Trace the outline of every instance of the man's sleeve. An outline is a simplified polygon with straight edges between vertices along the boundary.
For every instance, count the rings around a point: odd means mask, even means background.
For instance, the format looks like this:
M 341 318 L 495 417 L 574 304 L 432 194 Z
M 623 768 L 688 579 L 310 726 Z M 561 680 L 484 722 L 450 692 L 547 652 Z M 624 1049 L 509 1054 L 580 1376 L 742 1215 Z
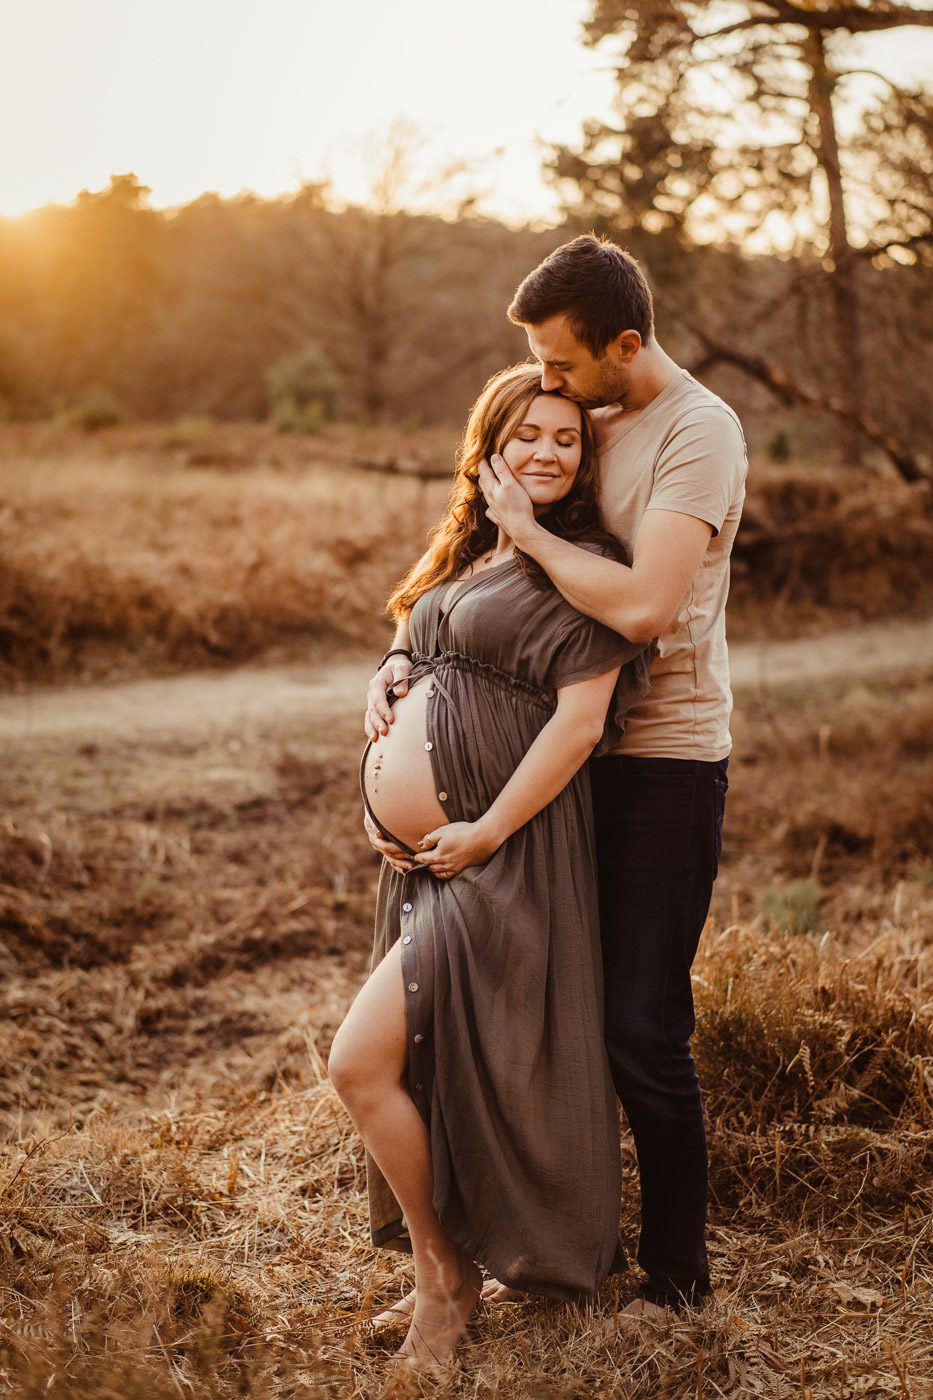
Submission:
M 657 461 L 652 492 L 646 509 L 661 509 L 695 516 L 707 522 L 717 534 L 742 483 L 746 469 L 746 449 L 741 427 L 726 409 L 711 406 L 693 410 L 679 422 L 663 447 Z

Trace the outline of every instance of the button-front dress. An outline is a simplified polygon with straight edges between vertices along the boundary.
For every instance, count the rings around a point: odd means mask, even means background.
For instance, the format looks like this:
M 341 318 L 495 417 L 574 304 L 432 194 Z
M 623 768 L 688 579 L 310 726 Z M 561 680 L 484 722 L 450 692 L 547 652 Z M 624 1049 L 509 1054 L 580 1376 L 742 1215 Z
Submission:
M 437 1215 L 448 1234 L 496 1279 L 520 1289 L 573 1300 L 593 1296 L 610 1270 L 618 1235 L 620 1160 L 617 1110 L 603 1040 L 602 975 L 590 789 L 585 764 L 557 797 L 506 841 L 488 862 L 445 881 L 421 869 L 403 877 L 384 862 L 379 885 L 373 967 L 400 938 L 408 1033 L 408 1089 L 429 1130 Z M 423 594 L 410 614 L 414 680 L 430 672 L 426 738 L 437 795 L 450 821 L 474 821 L 489 809 L 556 708 L 556 689 L 622 666 L 598 753 L 618 742 L 626 711 L 648 690 L 651 647 L 637 646 L 574 610 L 554 588 L 530 579 L 515 557 L 465 582 L 442 613 L 448 583 Z M 371 1234 L 375 1245 L 410 1250 L 403 1212 L 374 1161 L 367 1157 Z

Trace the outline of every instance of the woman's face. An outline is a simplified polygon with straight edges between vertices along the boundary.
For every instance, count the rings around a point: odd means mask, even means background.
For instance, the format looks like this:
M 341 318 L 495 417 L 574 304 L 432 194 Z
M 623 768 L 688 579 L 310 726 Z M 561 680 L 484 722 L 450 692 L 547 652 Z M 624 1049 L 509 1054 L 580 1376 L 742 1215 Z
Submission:
M 501 455 L 527 492 L 537 513 L 542 513 L 568 494 L 572 488 L 580 465 L 582 448 L 581 411 L 578 405 L 557 395 L 539 395 L 531 401 L 510 438 L 502 448 Z

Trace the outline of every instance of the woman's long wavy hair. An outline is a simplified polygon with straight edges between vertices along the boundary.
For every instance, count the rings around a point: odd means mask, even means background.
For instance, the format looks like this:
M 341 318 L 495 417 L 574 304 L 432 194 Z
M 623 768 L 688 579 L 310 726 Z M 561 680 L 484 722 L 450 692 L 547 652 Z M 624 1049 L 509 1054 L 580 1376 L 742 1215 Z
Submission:
M 418 598 L 439 584 L 461 575 L 470 565 L 497 542 L 498 529 L 488 517 L 485 500 L 478 485 L 479 462 L 501 452 L 520 425 L 531 402 L 543 394 L 540 365 L 526 363 L 503 369 L 490 379 L 473 405 L 457 454 L 457 465 L 446 516 L 429 532 L 427 553 L 412 567 L 390 595 L 385 609 L 397 620 L 407 617 Z M 592 541 L 616 558 L 625 558 L 617 540 L 601 527 L 597 500 L 596 455 L 592 429 L 586 412 L 581 409 L 581 462 L 571 491 L 539 518 L 542 525 L 560 538 Z M 516 556 L 526 574 L 544 587 L 554 586 L 536 562 L 516 549 Z

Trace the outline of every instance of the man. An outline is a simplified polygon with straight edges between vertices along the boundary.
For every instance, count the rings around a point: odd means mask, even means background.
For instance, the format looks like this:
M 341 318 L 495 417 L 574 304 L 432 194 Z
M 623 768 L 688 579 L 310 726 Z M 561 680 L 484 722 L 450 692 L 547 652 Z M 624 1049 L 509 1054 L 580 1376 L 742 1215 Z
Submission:
M 633 1131 L 641 1176 L 642 1226 L 637 1258 L 648 1277 L 627 1312 L 650 1317 L 700 1302 L 711 1291 L 705 1240 L 707 1157 L 702 1104 L 690 1048 L 694 1019 L 690 970 L 706 918 L 719 859 L 727 776 L 731 703 L 724 619 L 730 555 L 742 508 L 747 466 L 743 433 L 734 411 L 671 360 L 654 337 L 652 296 L 637 262 L 611 241 L 588 234 L 560 247 L 522 281 L 507 315 L 526 330 L 530 349 L 542 366 L 542 384 L 591 410 L 599 449 L 601 505 L 605 524 L 628 549 L 629 567 L 556 538 L 536 522 L 528 496 L 500 457 L 481 467 L 480 480 L 490 516 L 539 564 L 574 607 L 637 642 L 659 638 L 650 694 L 628 714 L 625 733 L 616 753 L 591 762 L 599 865 L 601 925 L 605 970 L 606 1042 L 616 1089 Z M 371 682 L 367 726 L 388 724 L 387 686 L 404 693 L 408 661 L 395 655 Z M 373 840 L 392 859 L 401 854 Z M 408 645 L 402 627 L 394 645 Z

